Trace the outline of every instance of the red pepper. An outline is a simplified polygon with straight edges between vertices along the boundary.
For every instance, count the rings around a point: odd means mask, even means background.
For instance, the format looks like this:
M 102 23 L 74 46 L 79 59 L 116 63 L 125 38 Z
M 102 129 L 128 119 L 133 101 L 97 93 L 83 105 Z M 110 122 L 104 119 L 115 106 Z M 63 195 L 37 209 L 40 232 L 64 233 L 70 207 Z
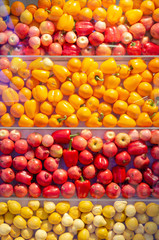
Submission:
M 75 30 L 76 30 L 78 36 L 86 36 L 92 33 L 94 29 L 94 27 L 92 23 L 90 22 L 84 21 L 80 21 L 82 22 L 76 22 L 75 26 Z
M 105 31 L 105 43 L 117 43 L 121 41 L 121 36 L 120 32 L 117 27 L 113 26 L 114 27 L 107 27 Z
M 144 174 L 143 174 L 145 182 L 149 184 L 151 186 L 153 186 L 158 182 L 159 178 L 157 176 L 153 175 L 152 170 L 149 168 L 147 168 L 144 172 Z
M 43 190 L 42 194 L 44 198 L 59 198 L 60 192 L 59 188 L 55 185 L 51 185 L 46 187 L 43 189 Z
M 158 45 L 151 42 L 147 42 L 149 43 L 145 43 L 142 48 L 142 54 L 145 55 L 159 55 L 159 46 Z
M 26 171 L 21 171 L 17 173 L 16 176 L 16 181 L 20 182 L 27 185 L 31 185 L 31 182 L 33 178 L 33 175 L 30 173 Z
M 77 55 L 75 56 L 79 55 L 81 50 L 80 49 L 77 45 L 73 44 L 65 43 L 64 42 L 63 47 L 62 55 L 72 55 L 70 56 Z
M 128 146 L 128 153 L 131 155 L 137 155 L 146 154 L 148 152 L 148 148 L 145 143 L 144 143 L 141 141 L 133 141 L 135 142 L 131 142 Z
M 71 131 L 69 129 L 65 129 L 63 130 L 58 130 L 52 133 L 52 136 L 53 138 L 56 143 L 64 144 L 68 144 L 70 142 L 71 138 L 78 135 L 78 134 L 71 135 Z
M 115 168 L 114 166 L 112 170 L 114 182 L 117 183 L 123 183 L 125 181 L 126 177 L 126 172 L 125 167 L 117 166 L 115 166 Z
M 134 41 L 130 43 L 127 47 L 127 51 L 128 55 L 141 55 L 142 51 L 141 50 L 141 45 L 140 41 Z
M 64 149 L 63 154 L 63 158 L 66 165 L 66 166 L 70 168 L 70 167 L 75 166 L 77 165 L 78 159 L 78 151 L 74 149 L 74 150 L 71 149 L 72 143 L 72 139 L 71 139 L 69 144 L 69 148 L 68 149 Z
M 84 179 L 81 175 L 81 180 L 76 180 L 75 183 L 77 194 L 78 198 L 86 198 L 90 190 L 91 186 L 91 184 L 89 180 L 84 180 Z

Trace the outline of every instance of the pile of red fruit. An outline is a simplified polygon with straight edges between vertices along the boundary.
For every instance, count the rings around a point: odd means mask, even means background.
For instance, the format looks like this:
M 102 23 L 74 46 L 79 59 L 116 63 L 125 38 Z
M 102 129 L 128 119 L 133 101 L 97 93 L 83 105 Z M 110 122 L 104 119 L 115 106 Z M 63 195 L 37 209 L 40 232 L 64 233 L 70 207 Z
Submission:
M 86 198 L 90 192 L 91 197 L 98 198 L 103 197 L 105 193 L 110 198 L 118 198 L 121 193 L 124 198 L 134 197 L 136 193 L 139 198 L 147 198 L 152 194 L 154 197 L 159 198 L 159 130 L 148 130 L 144 129 L 139 132 L 136 130 L 132 130 L 127 133 L 123 132 L 116 133 L 113 131 L 106 131 L 103 137 L 93 136 L 92 132 L 86 129 L 81 131 L 81 133 L 72 135 L 70 130 L 58 130 L 52 133 L 52 135 L 47 134 L 43 136 L 39 133 L 32 133 L 28 135 L 26 140 L 21 138 L 21 132 L 17 130 L 10 131 L 2 129 L 0 131 L 0 149 L 1 153 L 0 160 L 0 166 L 1 170 L 0 175 L 1 179 L 0 190 L 1 197 L 10 197 L 13 193 L 18 197 L 25 197 L 28 193 L 32 197 L 38 197 L 42 194 L 44 198 L 58 198 L 61 192 L 62 196 L 66 198 L 72 198 L 76 191 L 78 198 Z

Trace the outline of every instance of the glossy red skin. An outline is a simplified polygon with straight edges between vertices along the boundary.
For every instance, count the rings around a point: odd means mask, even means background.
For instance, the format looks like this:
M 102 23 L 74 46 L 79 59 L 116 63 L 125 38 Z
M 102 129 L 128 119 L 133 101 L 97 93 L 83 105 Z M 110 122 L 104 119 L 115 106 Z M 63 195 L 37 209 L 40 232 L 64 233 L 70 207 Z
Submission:
M 89 36 L 89 41 L 91 45 L 96 46 L 97 46 L 103 43 L 104 41 L 104 35 L 102 33 L 95 31 L 96 32 L 92 32 Z
M 62 55 L 62 45 L 61 47 L 60 43 L 56 42 L 52 43 L 49 45 L 48 51 L 48 54 L 52 56 L 56 56 L 54 55 L 58 56 Z
M 130 198 L 134 197 L 136 191 L 134 187 L 129 184 L 122 186 L 121 191 L 122 196 L 125 198 Z
M 31 149 L 27 151 L 24 156 L 25 156 L 26 159 L 29 160 L 33 159 L 35 157 L 35 153 L 33 149 Z
M 159 176 L 159 160 L 158 162 L 157 160 L 153 162 L 152 166 L 152 170 L 155 175 Z
M 57 43 L 55 42 L 60 43 L 61 47 L 63 45 L 65 41 L 65 37 L 62 31 L 58 31 L 54 33 L 53 38 L 54 43 Z
M 59 198 L 60 192 L 59 188 L 55 185 L 51 185 L 46 187 L 45 187 L 42 192 L 43 197 L 46 198 Z
M 26 196 L 28 192 L 28 189 L 26 185 L 22 184 L 18 184 L 14 186 L 14 193 L 16 196 L 17 197 L 22 198 Z
M 0 132 L 0 140 L 7 139 L 9 136 L 9 131 L 5 129 L 1 129 Z M 1 67 L 1 69 L 2 69 L 2 68 Z
M 91 152 L 85 149 L 85 151 L 84 149 L 81 153 L 80 151 L 79 158 L 80 163 L 82 163 L 84 165 L 88 165 L 93 162 L 93 156 Z
M 84 178 L 89 179 L 93 179 L 94 178 L 96 174 L 96 170 L 93 164 L 86 166 L 83 168 L 83 174 Z
M 39 185 L 36 183 L 32 183 L 29 187 L 29 196 L 36 198 L 40 197 L 41 193 L 41 189 Z
M 83 179 L 76 180 L 75 182 L 77 197 L 80 198 L 85 198 L 87 197 L 90 190 L 91 184 L 89 180 L 84 180 L 83 177 L 80 177 Z
M 26 38 L 29 31 L 29 26 L 25 24 L 21 23 L 18 23 L 15 27 L 15 32 L 18 36 L 20 39 L 25 39 Z
M 127 45 L 127 54 L 130 55 L 141 55 L 142 51 L 141 48 L 141 44 L 139 40 L 135 41 L 134 41 Z
M 13 160 L 13 166 L 16 170 L 20 171 L 24 170 L 27 166 L 27 159 L 23 156 L 16 156 Z
M 15 147 L 14 147 L 16 152 L 19 154 L 25 154 L 26 153 L 28 149 L 28 145 L 27 141 L 23 139 L 20 139 L 15 142 Z
M 55 142 L 61 144 L 68 144 L 70 142 L 71 138 L 70 139 L 71 131 L 72 130 L 66 129 L 62 130 L 57 130 L 52 133 L 52 136 Z
M 37 183 L 42 186 L 45 187 L 50 185 L 52 181 L 52 174 L 51 174 L 48 172 L 44 170 L 43 170 L 37 174 L 36 179 Z
M 0 158 L 0 167 L 5 168 L 11 167 L 12 163 L 12 157 L 9 155 L 1 155 Z
M 153 144 L 159 144 L 159 130 L 152 130 L 151 133 L 151 137 L 150 142 Z
M 63 149 L 62 146 L 61 146 L 57 144 L 53 144 L 50 148 L 50 154 L 52 157 L 59 158 L 61 157 L 63 153 Z
M 73 180 L 77 180 L 81 177 L 82 173 L 82 172 L 81 168 L 77 166 L 74 166 L 72 167 L 67 170 L 68 176 L 69 178 Z
M 4 139 L 1 141 L 0 150 L 3 154 L 8 154 L 12 153 L 13 149 L 14 151 L 14 146 L 15 146 L 13 141 L 9 139 Z
M 67 171 L 66 171 L 63 169 L 58 169 L 54 171 L 53 176 L 53 182 L 57 184 L 63 184 L 67 181 L 68 177 Z
M 115 183 L 123 183 L 125 181 L 126 177 L 126 172 L 125 167 L 118 166 L 114 166 L 116 167 L 113 167 L 112 171 L 113 175 L 113 179 Z
M 130 143 L 128 146 L 128 153 L 131 155 L 137 155 L 146 154 L 148 152 L 148 148 L 146 144 L 143 142 L 139 140 L 140 141 L 135 141 Z
M 12 196 L 13 192 L 13 186 L 11 184 L 3 183 L 0 185 L 0 196 L 3 197 L 7 197 L 8 198 Z
M 45 159 L 44 162 L 44 167 L 47 171 L 52 172 L 53 172 L 58 169 L 59 165 L 59 163 L 60 159 L 56 158 L 49 157 Z
M 81 50 L 80 49 L 77 45 L 73 44 L 65 43 L 63 45 L 62 55 L 69 55 L 74 56 L 72 55 L 77 56 L 79 55 Z
M 40 146 L 36 148 L 35 153 L 36 158 L 41 159 L 39 160 L 44 160 L 48 157 L 50 152 L 49 152 L 48 148 L 47 148 L 43 146 Z
M 115 157 L 115 161 L 117 165 L 122 166 L 126 166 L 130 163 L 131 159 L 131 157 L 127 151 L 125 151 L 118 153 Z
M 89 35 L 93 32 L 94 28 L 93 24 L 91 22 L 85 21 L 78 22 L 80 21 L 76 22 L 75 26 L 75 30 L 76 30 L 78 36 L 85 36 Z
M 37 174 L 41 172 L 42 168 L 42 164 L 40 160 L 35 158 L 32 159 L 27 162 L 27 168 L 29 172 L 33 174 Z
M 75 136 L 73 139 L 72 144 L 72 148 L 76 149 L 77 151 L 81 151 L 85 150 L 86 146 L 87 146 L 87 142 L 83 137 L 79 136 Z
M 112 173 L 109 169 L 105 169 L 107 170 L 101 171 L 97 174 L 97 182 L 101 183 L 102 184 L 106 185 L 112 182 L 113 177 Z
M 153 197 L 158 198 L 159 198 L 159 181 L 154 187 L 153 185 L 153 189 L 152 193 Z
M 121 41 L 121 36 L 120 32 L 117 27 L 113 26 L 111 27 L 107 27 L 105 31 L 105 37 L 104 42 L 107 43 L 113 43 L 111 42 L 117 43 Z
M 126 53 L 126 49 L 124 45 L 120 43 L 118 44 L 113 48 L 112 55 L 119 56 L 127 54 Z
M 137 187 L 136 189 L 137 193 L 137 196 L 140 198 L 145 199 L 143 198 L 148 198 L 151 194 L 151 189 L 148 184 L 144 183 L 140 183 Z
M 153 175 L 152 170 L 149 168 L 148 168 L 144 171 L 143 175 L 145 182 L 149 184 L 151 186 L 157 185 L 155 184 L 158 182 L 159 178 L 157 176 Z
M 87 140 L 89 140 L 92 136 L 92 132 L 90 130 L 86 129 L 85 129 L 81 131 L 80 136 L 86 139 Z
M 114 142 L 110 142 L 108 143 L 104 143 L 103 146 L 103 155 L 109 158 L 109 157 L 113 157 L 117 154 L 118 150 L 118 149 Z
M 54 142 L 54 140 L 52 136 L 48 134 L 47 134 L 43 136 L 42 141 L 42 145 L 45 147 L 51 147 Z
M 128 170 L 127 173 L 127 178 L 129 182 L 129 184 L 135 185 L 139 185 L 137 184 L 141 183 L 143 177 L 142 176 L 141 172 L 137 169 L 132 168 Z
M 64 149 L 63 152 L 63 159 L 65 163 L 65 164 L 68 168 L 74 166 L 76 166 L 78 162 L 78 151 L 74 149 Z
M 100 170 L 104 170 L 108 168 L 109 163 L 108 159 L 101 154 L 100 153 L 96 155 L 94 159 L 94 164 L 96 168 Z
M 120 187 L 115 183 L 114 182 L 110 183 L 108 186 L 107 184 L 106 190 L 106 194 L 109 198 L 114 199 L 118 198 L 120 195 L 121 191 Z
M 29 185 L 30 185 L 33 178 L 33 175 L 30 173 L 26 171 L 21 171 L 17 173 L 16 174 L 16 181 L 17 181 L 24 184 Z
M 76 188 L 75 190 L 75 184 L 71 182 L 65 182 L 61 187 L 61 193 L 64 198 L 70 198 L 74 196 Z
M 11 132 L 10 130 L 9 137 L 10 139 L 15 142 L 16 141 L 20 139 L 21 137 L 21 132 L 17 130 L 12 130 Z
M 152 42 L 148 42 L 144 44 L 142 48 L 142 54 L 145 55 L 158 55 L 159 53 L 159 46 L 156 44 Z
M 90 191 L 90 193 L 93 198 L 95 198 L 99 199 L 103 197 L 105 193 L 105 189 L 104 188 L 101 184 L 97 183 L 95 183 L 91 186 Z
M 6 169 L 2 169 L 0 173 L 0 176 L 2 180 L 6 183 L 10 183 L 14 180 L 15 176 L 15 175 L 14 171 L 10 168 L 4 168 Z
M 154 159 L 159 160 L 159 146 L 153 146 L 151 149 L 151 154 Z
M 144 169 L 148 167 L 150 163 L 150 161 L 148 157 L 144 154 L 137 156 L 134 158 L 134 167 L 138 169 Z
M 29 134 L 27 138 L 27 141 L 30 146 L 35 147 L 41 146 L 40 145 L 42 141 L 42 135 L 38 133 L 34 132 L 34 133 Z

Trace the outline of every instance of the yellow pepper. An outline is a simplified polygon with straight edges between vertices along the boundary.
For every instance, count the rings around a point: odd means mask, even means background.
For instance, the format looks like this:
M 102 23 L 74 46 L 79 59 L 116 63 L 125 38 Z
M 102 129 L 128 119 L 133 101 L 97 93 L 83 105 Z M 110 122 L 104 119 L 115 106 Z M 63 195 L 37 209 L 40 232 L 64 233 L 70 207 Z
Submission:
M 76 94 L 74 94 L 70 96 L 68 100 L 70 104 L 74 107 L 75 110 L 78 110 L 85 102 L 85 100 L 78 95 Z
M 102 114 L 107 115 L 111 113 L 112 112 L 112 108 L 111 105 L 105 102 L 101 102 L 99 105 L 98 110 L 99 113 L 104 113 Z
M 112 5 L 108 7 L 107 14 L 107 19 L 110 24 L 114 25 L 118 22 L 122 15 L 122 8 L 120 6 L 114 5 Z
M 115 75 L 120 78 L 123 79 L 127 78 L 130 74 L 130 69 L 126 64 L 122 64 L 118 66 L 117 73 Z
M 103 78 L 103 74 L 101 70 L 97 69 L 95 71 L 91 72 L 88 76 L 88 83 L 92 85 L 93 86 L 102 85 L 104 80 Z
M 119 2 L 119 6 L 122 8 L 123 12 L 125 12 L 133 8 L 133 0 L 120 0 Z
M 48 93 L 46 86 L 42 85 L 38 85 L 34 88 L 33 88 L 32 92 L 33 96 L 36 101 L 41 102 L 45 101 L 47 99 Z
M 63 125 L 63 121 L 67 119 L 67 116 L 62 117 L 64 116 L 57 114 L 54 115 L 51 115 L 50 120 L 49 118 L 48 125 L 51 127 L 61 127 Z
M 92 112 L 97 110 L 97 109 L 99 106 L 99 102 L 98 98 L 97 98 L 93 96 L 89 98 L 86 102 L 86 107 L 88 107 Z
M 151 72 L 155 73 L 159 72 L 159 58 L 155 57 L 157 58 L 154 58 L 151 60 L 150 61 L 148 64 L 148 68 Z
M 24 109 L 27 116 L 28 117 L 31 119 L 33 119 L 35 116 L 39 111 L 39 103 L 33 99 L 31 100 L 27 100 L 24 104 Z
M 65 125 L 68 127 L 77 127 L 79 125 L 79 121 L 76 115 L 77 114 L 72 114 L 72 115 L 68 117 L 65 121 Z
M 136 92 L 131 92 L 129 97 L 128 100 L 128 104 L 137 104 L 138 106 L 142 106 L 144 103 L 145 102 L 143 98 Z
M 72 78 L 72 82 L 76 88 L 78 88 L 83 84 L 87 82 L 87 77 L 86 73 L 82 73 L 76 72 L 74 74 L 73 72 Z
M 140 107 L 136 104 L 130 104 L 127 109 L 127 115 L 134 119 L 137 119 L 141 112 Z
M 98 67 L 98 63 L 96 62 L 91 58 L 84 58 L 84 60 L 82 62 L 81 68 L 82 72 L 84 72 L 88 75 L 93 71 L 97 69 Z
M 77 111 L 76 116 L 77 114 L 77 118 L 81 121 L 87 121 L 91 115 L 91 112 L 89 108 L 87 107 L 80 107 Z
M 58 30 L 62 30 L 67 31 L 67 32 L 72 30 L 74 27 L 74 20 L 72 16 L 67 14 L 68 13 L 64 13 L 59 19 L 57 23 L 57 28 Z
M 129 92 L 125 89 L 120 86 L 119 85 L 116 89 L 116 90 L 118 93 L 118 100 L 121 100 L 126 101 L 127 100 L 129 96 Z
M 105 91 L 105 87 L 102 85 L 97 85 L 97 86 L 93 88 L 93 96 L 98 98 L 102 98 Z
M 80 3 L 77 1 L 71 0 L 67 0 L 69 1 L 65 2 L 63 9 L 64 12 L 73 16 L 73 17 L 77 16 L 81 9 Z
M 69 71 L 75 73 L 75 72 L 79 72 L 81 69 L 81 64 L 82 64 L 80 60 L 81 59 L 75 58 L 71 58 L 67 63 L 67 67 Z
M 3 90 L 2 95 L 2 99 L 5 104 L 5 105 L 10 106 L 14 104 L 15 103 L 19 102 L 19 97 L 17 93 L 14 89 L 10 88 L 6 88 L 8 89 Z
M 52 77 L 48 79 L 47 83 L 47 87 L 50 91 L 51 90 L 59 89 L 60 85 L 60 84 L 59 80 L 55 77 Z
M 141 113 L 140 114 L 137 119 L 136 122 L 137 126 L 142 127 L 151 127 L 152 126 L 152 122 L 148 114 L 148 113 L 143 112 Z
M 18 125 L 21 127 L 33 127 L 34 125 L 34 121 L 24 114 L 25 115 L 22 115 L 18 122 Z
M 60 82 L 64 82 L 71 74 L 69 70 L 65 67 L 60 65 L 53 65 L 53 72 L 57 78 Z
M 43 69 L 43 59 L 40 57 L 30 63 L 29 65 L 29 69 L 31 70 L 36 69 Z
M 106 115 L 103 119 L 103 126 L 106 127 L 111 127 L 112 128 L 116 126 L 117 122 L 117 118 L 112 114 L 110 114 Z
M 136 125 L 136 124 L 135 120 L 130 117 L 126 114 L 122 114 L 119 119 L 117 124 L 118 124 L 119 127 L 135 127 Z
M 52 103 L 53 106 L 56 106 L 58 102 L 59 102 L 63 99 L 63 95 L 61 91 L 58 89 L 54 89 L 56 90 L 50 90 L 48 93 L 48 101 Z
M 102 113 L 100 117 L 99 113 L 96 112 L 96 113 L 91 114 L 91 115 L 87 121 L 85 123 L 86 126 L 89 127 L 101 127 L 102 125 L 102 120 L 104 116 Z
M 15 118 L 10 114 L 8 113 L 6 113 L 1 117 L 0 122 L 3 127 L 9 127 L 13 126 L 15 122 Z
M 152 121 L 154 127 L 159 127 L 159 112 L 156 112 L 158 113 L 154 114 L 151 116 L 150 117 Z
M 71 96 L 70 95 L 74 94 L 75 90 L 75 88 L 74 84 L 70 81 L 67 81 L 61 84 L 61 88 L 60 88 L 62 93 L 67 96 Z
M 152 100 L 156 102 L 157 100 L 158 102 L 159 94 L 159 88 L 154 88 L 151 93 L 150 97 Z
M 113 89 L 117 88 L 121 81 L 120 78 L 114 75 L 105 75 L 104 82 L 104 84 L 105 88 L 112 89 Z
M 127 11 L 126 11 L 125 15 L 127 19 L 127 21 L 128 21 L 130 25 L 132 25 L 136 23 L 142 18 L 143 14 L 143 12 L 139 9 L 132 9 Z
M 154 114 L 154 113 L 158 112 L 158 107 L 154 102 L 152 99 L 148 99 L 150 100 L 145 101 L 144 105 L 142 107 L 142 111 L 148 113 L 150 115 Z
M 109 58 L 109 59 L 103 62 L 102 63 L 100 67 L 101 71 L 105 74 L 115 74 L 117 72 L 117 68 L 118 68 L 115 60 L 113 59 L 115 58 Z
M 132 75 L 124 80 L 123 84 L 126 90 L 131 91 L 129 92 L 133 92 L 138 86 L 142 80 L 142 77 L 138 74 L 134 74 L 136 75 Z
M 36 69 L 32 71 L 32 77 L 33 77 L 41 82 L 46 83 L 48 81 L 50 73 L 50 71 Z
M 64 116 L 64 115 L 68 116 L 72 115 L 75 111 L 75 110 L 69 102 L 65 100 L 63 100 L 57 103 L 55 111 L 57 115 L 58 114 Z
M 146 70 L 147 66 L 147 64 L 141 59 L 131 59 L 128 63 L 129 68 L 130 66 L 131 74 L 134 74 L 141 73 Z
M 128 105 L 125 101 L 119 100 L 117 100 L 113 105 L 113 112 L 116 114 L 122 115 L 123 114 L 127 111 Z

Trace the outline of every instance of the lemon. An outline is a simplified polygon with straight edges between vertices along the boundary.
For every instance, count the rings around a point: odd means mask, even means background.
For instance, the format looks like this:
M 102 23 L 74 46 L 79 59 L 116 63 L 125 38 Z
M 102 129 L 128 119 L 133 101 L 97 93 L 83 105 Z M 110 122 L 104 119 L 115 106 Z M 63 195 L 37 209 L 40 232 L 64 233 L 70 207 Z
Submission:
M 44 210 L 45 212 L 50 214 L 51 213 L 55 211 L 56 205 L 55 206 L 54 202 L 52 202 L 44 201 Z
M 16 238 L 20 236 L 20 229 L 16 227 L 16 226 L 12 224 L 11 226 L 11 230 L 10 235 L 14 238 Z
M 28 221 L 28 227 L 34 230 L 37 229 L 39 229 L 41 226 L 42 221 L 41 221 L 39 217 L 35 216 L 32 216 Z
M 134 234 L 133 240 L 145 240 L 144 236 L 141 234 L 136 234 L 135 236 Z
M 31 12 L 26 9 L 26 10 L 23 11 L 20 16 L 20 21 L 23 23 L 28 25 L 31 24 L 32 20 L 33 20 L 33 16 Z
M 122 223 L 118 222 L 114 224 L 113 229 L 114 232 L 119 235 L 123 234 L 123 233 L 125 229 L 125 225 Z
M 7 224 L 11 225 L 13 222 L 13 218 L 14 220 L 15 215 L 9 212 L 8 212 L 4 215 L 4 219 Z
M 22 229 L 26 228 L 26 220 L 22 217 L 18 215 L 19 216 L 14 217 L 13 222 L 13 223 L 17 228 Z
M 92 212 L 87 212 L 89 213 L 82 213 L 81 216 L 81 220 L 86 224 L 91 224 L 92 223 L 94 219 L 94 214 L 93 216 Z
M 112 231 L 110 231 L 109 230 L 107 239 L 111 239 L 112 240 L 115 235 L 116 234 Z M 96 240 L 97 238 L 98 237 L 94 238 L 91 240 Z M 96 235 L 95 234 L 95 236 L 96 236 Z
M 21 216 L 27 219 L 32 217 L 33 215 L 33 211 L 28 207 L 22 207 L 21 210 Z
M 137 202 L 133 205 L 135 206 L 136 212 L 141 214 L 145 213 L 146 209 L 146 204 L 143 202 Z
M 74 220 L 80 218 L 81 213 L 78 208 L 77 206 L 74 206 L 69 209 L 69 214 Z
M 46 240 L 57 240 L 58 238 L 56 234 L 52 232 L 49 232 L 47 235 L 47 236 Z
M 2 216 L 0 216 L 0 224 L 4 223 L 4 217 Z
M 63 233 L 61 236 L 60 234 L 59 240 L 73 240 L 73 234 L 69 232 L 67 232 Z
M 147 222 L 145 225 L 145 232 L 149 234 L 155 234 L 156 233 L 158 228 L 156 223 L 152 222 Z
M 8 207 L 6 203 L 4 202 L 0 202 L 0 215 L 5 215 L 3 214 L 7 213 L 8 209 Z
M 1 240 L 13 240 L 13 238 L 9 235 L 5 235 L 7 236 L 3 236 L 2 235 Z
M 78 232 L 78 240 L 89 240 L 89 235 L 90 237 L 89 231 L 85 228 L 83 229 Z
M 56 206 L 56 211 L 60 214 L 64 214 L 68 212 L 70 208 L 70 206 L 69 202 L 65 201 L 61 201 L 63 202 L 59 202 Z
M 131 204 L 127 205 L 125 208 L 125 212 L 126 216 L 131 217 L 135 216 L 136 212 L 135 206 Z
M 108 205 L 104 207 L 103 210 L 103 215 L 107 218 L 113 218 L 115 214 L 115 208 L 113 207 L 114 206 Z
M 158 215 L 159 213 L 159 208 L 158 204 L 154 203 L 149 203 L 147 206 L 146 212 L 149 217 L 154 217 Z
M 78 206 L 79 210 L 82 212 L 90 212 L 92 210 L 93 206 L 92 202 L 90 201 L 81 201 Z
M 0 225 L 0 235 L 4 236 L 9 234 L 11 230 L 11 228 L 8 224 L 4 223 Z
M 143 234 L 145 235 L 143 235 L 145 239 L 146 240 L 153 240 L 154 238 L 152 237 L 154 236 L 146 233 Z M 158 239 L 156 238 L 155 238 L 156 240 Z
M 88 230 L 91 235 L 92 232 L 93 234 L 95 230 L 95 226 L 92 224 L 94 223 L 86 225 L 86 229 Z M 81 228 L 80 230 L 82 230 Z
M 114 223 L 115 225 L 114 219 L 106 218 L 105 219 L 106 223 L 107 222 L 106 226 L 107 230 L 109 230 L 113 229 Z
M 126 226 L 129 230 L 134 231 L 135 231 L 138 226 L 138 220 L 134 217 L 130 218 L 129 216 L 127 219 L 126 217 L 125 224 Z
M 29 239 L 33 236 L 33 232 L 34 233 L 32 229 L 28 228 L 21 230 L 21 236 L 25 239 Z
M 45 212 L 43 208 L 39 208 L 36 212 L 36 216 L 40 218 L 42 220 L 46 220 L 48 217 L 48 213 Z
M 126 218 L 126 215 L 123 213 L 117 212 L 114 216 L 114 220 L 117 222 L 124 222 Z
M 9 211 L 13 214 L 20 214 L 21 210 L 21 206 L 19 202 L 12 200 L 10 200 L 6 203 L 8 203 L 8 207 Z
M 40 206 L 40 202 L 36 200 L 32 200 L 28 202 L 28 207 L 32 209 L 34 211 L 36 211 Z
M 22 237 L 17 237 L 19 238 L 15 238 L 14 240 L 26 240 Z
M 126 240 L 131 240 L 134 236 L 134 232 L 128 229 L 124 229 L 126 230 L 124 231 L 123 236 L 124 236 Z
M 36 231 L 35 235 L 35 239 L 38 240 L 45 240 L 47 236 L 47 233 L 43 230 L 40 229 Z
M 104 227 L 99 227 L 101 228 L 96 228 L 95 233 L 98 238 L 102 239 L 106 239 L 108 235 L 108 232 L 106 228 Z
M 136 214 L 137 219 L 139 223 L 144 224 L 147 222 L 148 222 L 149 218 L 148 215 L 144 214 Z
M 155 234 L 155 240 L 159 240 L 159 230 L 157 230 L 157 232 Z
M 155 222 L 158 226 L 159 224 L 159 215 L 158 215 L 154 217 L 153 218 L 153 222 Z
M 92 213 L 95 215 L 101 215 L 102 213 L 102 205 L 95 205 L 92 210 Z
M 59 224 L 55 224 L 53 227 L 53 232 L 54 230 L 55 234 L 60 235 L 64 233 L 65 232 L 65 228 L 60 222 Z
M 45 231 L 48 232 L 50 232 L 52 229 L 52 224 L 50 224 L 48 220 L 44 220 L 42 223 L 40 228 Z
M 56 224 L 60 223 L 62 219 L 60 214 L 56 212 L 54 212 L 48 217 L 48 221 L 52 224 Z

